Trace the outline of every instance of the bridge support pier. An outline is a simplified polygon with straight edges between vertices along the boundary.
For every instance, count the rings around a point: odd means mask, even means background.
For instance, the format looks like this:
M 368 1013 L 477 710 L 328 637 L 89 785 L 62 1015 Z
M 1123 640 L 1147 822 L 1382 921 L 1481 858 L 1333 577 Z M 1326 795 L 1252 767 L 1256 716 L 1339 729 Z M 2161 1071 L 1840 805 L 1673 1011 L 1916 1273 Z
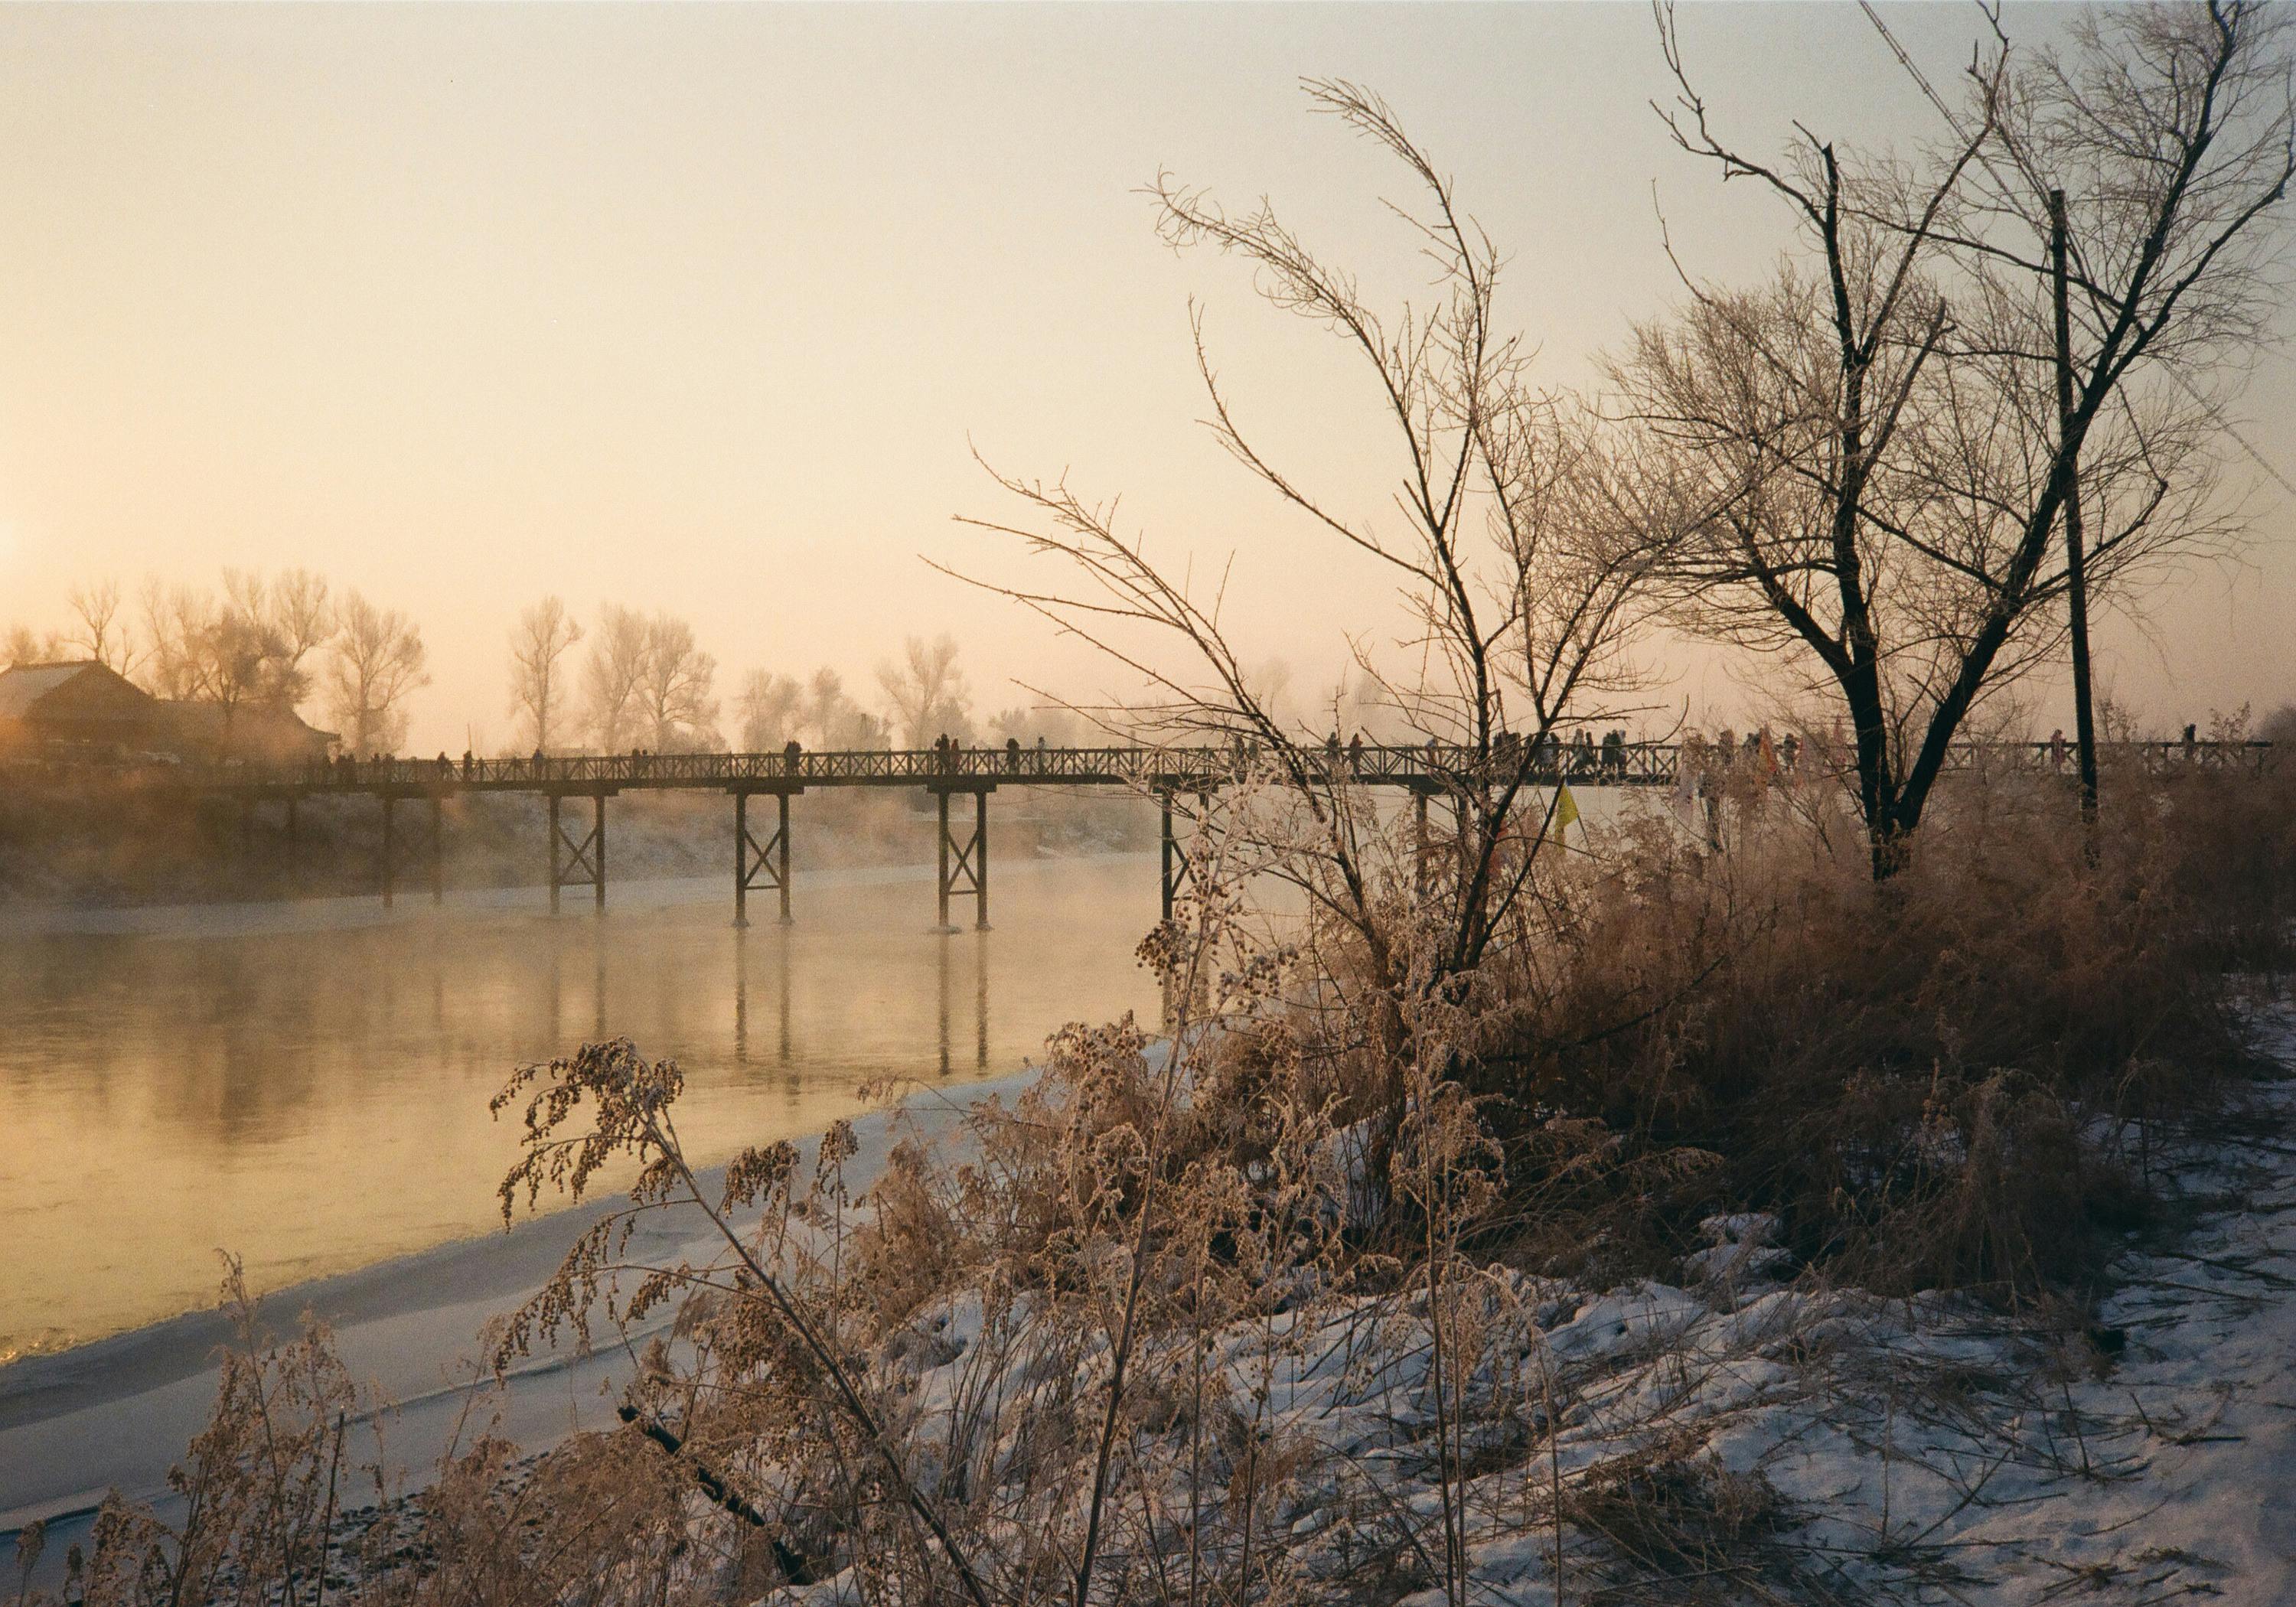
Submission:
M 395 806 L 400 801 L 399 795 L 385 791 L 380 798 L 382 808 L 381 861 L 381 899 L 386 909 L 394 906 L 398 876 L 405 849 Z M 443 798 L 434 791 L 428 796 L 428 840 L 417 849 L 427 857 L 427 878 L 434 906 L 443 903 Z M 293 801 L 290 799 L 290 825 L 291 840 Z
M 946 934 L 958 930 L 950 922 L 951 898 L 972 896 L 976 902 L 976 931 L 988 931 L 987 796 L 995 785 L 976 783 L 964 790 L 971 791 L 975 800 L 974 818 L 970 835 L 959 839 L 951 824 L 950 796 L 953 789 L 946 785 L 935 787 L 939 830 L 938 923 L 934 930 Z
M 606 899 L 606 791 L 591 793 L 594 808 L 591 829 L 579 839 L 562 822 L 562 793 L 549 793 L 549 887 L 553 914 L 560 911 L 562 890 L 568 886 L 593 886 L 596 909 L 603 914 Z
M 1161 862 L 1161 917 L 1168 922 L 1173 918 L 1177 899 L 1193 884 L 1196 867 L 1189 845 L 1177 838 L 1173 825 L 1173 792 L 1168 790 L 1158 791 L 1160 822 L 1160 841 Z
M 747 894 L 752 890 L 778 892 L 780 923 L 793 924 L 790 873 L 791 828 L 789 816 L 791 789 L 775 789 L 777 819 L 775 831 L 765 844 L 759 846 L 748 824 L 749 790 L 735 791 L 734 867 L 735 928 L 746 928 L 750 923 L 746 913 Z

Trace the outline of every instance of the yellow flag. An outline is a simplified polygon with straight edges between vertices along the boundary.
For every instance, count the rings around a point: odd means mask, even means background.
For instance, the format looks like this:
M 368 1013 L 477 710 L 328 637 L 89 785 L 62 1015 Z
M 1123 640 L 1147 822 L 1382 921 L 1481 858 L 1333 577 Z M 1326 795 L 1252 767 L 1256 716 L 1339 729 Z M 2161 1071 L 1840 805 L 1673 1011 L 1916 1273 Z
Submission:
M 1579 820 L 1579 813 L 1574 799 L 1567 784 L 1559 784 L 1557 797 L 1553 814 L 1552 833 L 1554 840 L 1559 845 L 1564 844 L 1566 828 Z

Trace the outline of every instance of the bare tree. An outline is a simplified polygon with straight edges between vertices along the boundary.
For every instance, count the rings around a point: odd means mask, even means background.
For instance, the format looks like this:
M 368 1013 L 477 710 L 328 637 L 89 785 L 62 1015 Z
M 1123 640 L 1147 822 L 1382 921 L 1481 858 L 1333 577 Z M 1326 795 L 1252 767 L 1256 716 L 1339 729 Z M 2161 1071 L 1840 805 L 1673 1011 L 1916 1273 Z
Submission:
M 720 740 L 716 727 L 719 707 L 713 692 L 717 664 L 713 656 L 699 649 L 692 626 L 662 611 L 646 624 L 636 699 L 637 717 L 647 746 L 658 752 L 696 750 L 718 746 Z
M 826 665 L 816 671 L 806 685 L 800 727 L 810 734 L 816 748 L 836 750 L 857 750 L 884 747 L 888 739 L 883 723 L 863 709 L 846 693 L 840 674 Z
M 265 590 L 262 615 L 277 644 L 277 660 L 270 695 L 282 707 L 293 708 L 310 696 L 312 677 L 305 667 L 308 658 L 331 640 L 338 626 L 327 580 L 300 567 L 282 572 Z
M 1734 291 L 1685 277 L 1690 301 L 1677 318 L 1643 326 L 1613 373 L 1654 447 L 1679 539 L 1669 558 L 1678 620 L 1709 635 L 1797 663 L 1821 701 L 1837 701 L 1855 734 L 1851 767 L 1877 878 L 1899 867 L 1955 739 L 1980 700 L 2056 651 L 2065 637 L 2053 606 L 2079 577 L 2105 594 L 2151 563 L 2225 533 L 2213 490 L 2218 437 L 2200 388 L 2257 328 L 2273 249 L 2257 225 L 2284 194 L 2292 169 L 2290 71 L 2280 22 L 2250 4 L 2216 4 L 2134 10 L 2078 33 L 2071 54 L 2013 72 L 2005 41 L 1973 66 L 1964 102 L 1943 110 L 1951 135 L 1917 160 L 1860 157 L 1804 131 L 1786 162 L 1766 164 L 1722 140 L 1689 80 L 1669 12 L 1661 12 L 1661 41 L 1682 92 L 1666 123 L 1682 148 L 1780 198 L 1795 225 L 1797 251 L 1766 288 Z M 2055 337 L 2049 194 L 2076 193 L 2067 250 L 2082 309 L 2063 343 Z M 2052 538 L 2077 492 L 2095 529 L 2079 563 L 2053 557 Z
M 184 585 L 170 586 L 149 577 L 138 591 L 141 644 L 135 657 L 143 684 L 158 698 L 175 700 L 189 699 L 196 687 L 191 642 L 204 621 L 205 610 L 197 594 Z
M 70 645 L 86 652 L 91 659 L 123 674 L 132 666 L 132 651 L 126 622 L 119 618 L 123 597 L 118 580 L 108 578 L 71 587 L 67 599 L 78 625 Z
M 599 750 L 611 753 L 632 744 L 634 734 L 639 730 L 639 688 L 650 648 L 647 621 L 634 610 L 611 603 L 604 606 L 583 666 L 582 685 L 586 722 L 594 743 Z
M 558 596 L 550 595 L 524 610 L 511 636 L 510 712 L 522 722 L 522 734 L 536 750 L 547 752 L 556 746 L 561 729 L 567 718 L 568 693 L 559 663 L 584 635 Z
M 1468 757 L 1441 780 L 1455 840 L 1423 898 L 1397 900 L 1394 878 L 1414 874 L 1337 752 L 1296 731 L 1268 702 L 1268 676 L 1246 664 L 1221 629 L 1219 586 L 1201 592 L 1151 557 L 1144 539 L 1119 529 L 1111 506 L 1088 502 L 1067 486 L 997 476 L 1037 517 L 1028 526 L 968 521 L 1014 535 L 1070 577 L 1053 588 L 995 586 L 1105 652 L 1152 689 L 1126 717 L 1150 738 L 1230 743 L 1275 783 L 1284 817 L 1264 829 L 1262 872 L 1290 881 L 1361 942 L 1363 993 L 1353 1005 L 1386 1058 L 1395 1101 L 1417 1049 L 1409 1023 L 1425 1002 L 1451 996 L 1520 915 L 1546 840 L 1544 809 L 1529 787 L 1542 739 L 1567 715 L 1584 718 L 1638 684 L 1623 652 L 1656 544 L 1636 480 L 1613 468 L 1595 421 L 1530 389 L 1520 339 L 1500 331 L 1494 310 L 1502 254 L 1457 205 L 1452 185 L 1374 95 L 1349 83 L 1309 82 L 1310 101 L 1400 162 L 1421 203 L 1404 214 L 1437 275 L 1431 300 L 1386 316 L 1365 299 L 1353 276 L 1315 253 L 1265 202 L 1240 217 L 1165 176 L 1155 184 L 1163 235 L 1177 247 L 1210 246 L 1243 259 L 1271 304 L 1332 330 L 1358 362 L 1397 457 L 1394 510 L 1387 518 L 1351 517 L 1332 507 L 1264 454 L 1246 432 L 1211 365 L 1199 314 L 1195 345 L 1216 439 L 1261 483 L 1332 538 L 1333 557 L 1363 562 L 1397 585 L 1403 611 L 1395 658 L 1415 668 L 1408 677 L 1390 672 L 1359 642 L 1357 664 L 1411 740 L 1457 744 Z
M 346 749 L 357 752 L 395 752 L 405 741 L 408 722 L 406 698 L 430 680 L 424 668 L 426 654 L 418 629 L 402 611 L 379 608 L 354 591 L 345 597 L 340 609 L 340 630 L 332 642 L 328 679 L 331 709 Z
M 741 723 L 741 747 L 752 753 L 774 750 L 794 739 L 800 726 L 806 697 L 805 689 L 792 677 L 754 668 L 746 674 L 735 701 L 735 712 Z
M 888 701 L 891 723 L 897 735 L 914 750 L 926 747 L 939 734 L 963 738 L 969 734 L 971 693 L 957 662 L 958 648 L 952 636 L 944 634 L 931 641 L 913 635 L 906 640 L 903 659 L 881 662 L 876 673 Z
M 56 633 L 41 634 L 20 623 L 11 626 L 0 641 L 0 668 L 48 662 L 61 658 L 67 645 Z
M 332 637 L 336 626 L 325 580 L 301 570 L 291 570 L 271 583 L 257 573 L 226 569 L 220 596 L 184 586 L 165 586 L 156 580 L 146 582 L 142 596 L 144 644 L 135 660 L 150 689 L 161 698 L 215 704 L 222 709 L 226 733 L 242 705 L 291 711 L 314 691 L 308 657 Z
M 1028 744 L 1041 741 L 1055 746 L 1078 745 L 1090 741 L 1093 734 L 1070 709 L 1058 703 L 1046 702 L 1029 706 L 1008 708 L 993 714 L 987 722 L 988 729 L 998 742 L 1016 741 Z
M 1357 362 L 1396 462 L 1390 512 L 1353 516 L 1308 487 L 1261 449 L 1217 378 L 1197 316 L 1196 351 L 1216 439 L 1270 491 L 1331 537 L 1331 560 L 1361 562 L 1394 586 L 1402 602 L 1399 632 L 1384 654 L 1363 638 L 1350 644 L 1372 695 L 1415 740 L 1440 739 L 1457 758 L 1438 776 L 1453 841 L 1431 855 L 1408 824 L 1382 817 L 1344 746 L 1304 741 L 1267 707 L 1220 623 L 1224 577 L 1204 590 L 1150 557 L 1144 539 L 1118 528 L 1112 506 L 1088 502 L 1063 484 L 997 477 L 1032 512 L 1026 525 L 996 524 L 1063 571 L 1049 587 L 996 587 L 1113 657 L 1153 690 L 1129 718 L 1150 736 L 1229 746 L 1243 780 L 1205 814 L 1227 864 L 1292 881 L 1308 898 L 1315 941 L 1345 945 L 1344 962 L 1318 964 L 1316 1006 L 1328 1013 L 1327 1041 L 1368 1071 L 1382 1178 L 1412 1132 L 1423 1161 L 1469 1063 L 1475 976 L 1504 955 L 1515 966 L 1563 941 L 1548 828 L 1552 806 L 1529 786 L 1545 738 L 1565 715 L 1582 717 L 1637 685 L 1625 652 L 1653 549 L 1648 499 L 1612 463 L 1601 422 L 1530 388 L 1528 353 L 1496 318 L 1501 251 L 1459 207 L 1451 184 L 1375 95 L 1347 83 L 1310 82 L 1312 103 L 1396 159 L 1417 202 L 1398 209 L 1433 272 L 1432 295 L 1390 316 L 1375 309 L 1353 275 L 1317 254 L 1264 201 L 1240 216 L 1164 176 L 1154 186 L 1164 237 L 1177 247 L 1210 246 L 1243 260 L 1267 301 L 1336 333 Z M 1440 1384 L 1435 1398 L 1445 1593 L 1465 1599 L 1466 1516 Z M 1103 1455 L 1074 1576 L 1078 1607 L 1088 1594 L 1111 1458 Z M 1422 1188 L 1426 1308 L 1442 1311 L 1437 1206 Z M 1115 1424 L 1131 1332 L 1130 1306 L 1112 1332 L 1107 1423 Z M 1435 1320 L 1431 1379 L 1447 1375 L 1447 1332 Z

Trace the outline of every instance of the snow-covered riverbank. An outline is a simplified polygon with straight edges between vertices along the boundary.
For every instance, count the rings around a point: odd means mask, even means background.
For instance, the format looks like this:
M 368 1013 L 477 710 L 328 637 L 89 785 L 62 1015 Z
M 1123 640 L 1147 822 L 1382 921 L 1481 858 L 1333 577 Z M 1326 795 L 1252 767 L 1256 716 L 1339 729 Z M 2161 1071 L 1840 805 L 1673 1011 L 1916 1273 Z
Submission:
M 1643 1598 L 1694 1578 L 1701 1600 L 2039 1603 L 2075 1597 L 2159 1603 L 2189 1595 L 2258 1607 L 2296 1602 L 2296 1030 L 2279 1016 L 2261 1045 L 2284 1069 L 2208 1140 L 2158 1158 L 2160 1190 L 2183 1229 L 2132 1239 L 2084 1332 L 1947 1297 L 1886 1300 L 1801 1275 L 1766 1246 L 1762 1218 L 1717 1218 L 1678 1285 L 1650 1282 L 1603 1291 L 1490 1268 L 1478 1325 L 1480 1362 L 1457 1403 L 1456 1492 L 1470 1601 L 1497 1603 Z M 1268 1527 L 1296 1589 L 1436 1607 L 1444 1497 L 1423 1293 L 1313 1302 L 1312 1316 L 1239 1326 L 1213 1341 L 1228 1400 L 1256 1402 L 1252 1436 L 1268 1459 L 1295 1469 Z M 955 1417 L 946 1404 L 1008 1389 L 963 1298 L 920 1321 L 922 1363 L 890 1362 L 890 1382 L 928 1425 Z M 768 1598 L 789 1607 L 839 1607 L 862 1599 L 850 1571 Z M 999 1439 L 985 1465 L 1024 1454 Z M 1201 1499 L 1213 1508 L 1237 1492 L 1215 1485 Z M 1198 1497 L 1176 1488 L 1169 1511 L 1188 1512 Z

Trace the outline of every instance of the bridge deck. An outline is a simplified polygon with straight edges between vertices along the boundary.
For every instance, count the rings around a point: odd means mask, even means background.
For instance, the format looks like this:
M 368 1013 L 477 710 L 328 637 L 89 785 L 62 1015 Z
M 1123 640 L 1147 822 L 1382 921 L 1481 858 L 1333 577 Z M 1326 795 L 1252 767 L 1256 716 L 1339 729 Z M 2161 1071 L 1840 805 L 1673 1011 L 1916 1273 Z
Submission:
M 1243 749 L 1216 747 L 1044 747 L 605 755 L 539 758 L 339 759 L 300 766 L 144 766 L 117 770 L 151 785 L 198 793 L 268 797 L 342 793 L 430 795 L 488 791 L 589 795 L 632 790 L 698 790 L 767 793 L 839 787 L 921 787 L 932 791 L 980 791 L 1007 786 L 1119 786 L 1151 791 L 1198 791 L 1233 783 L 1250 767 L 1254 757 Z M 1518 754 L 1435 744 L 1306 749 L 1300 751 L 1317 780 L 1440 792 L 1477 774 L 1512 773 Z M 1683 747 L 1675 742 L 1632 742 L 1609 750 L 1562 748 L 1535 761 L 1527 778 L 1535 783 L 1670 788 L 1677 779 Z M 2108 744 L 2108 752 L 2136 759 L 2150 772 L 2260 763 L 2271 744 L 2163 742 Z M 1957 743 L 1947 767 L 1963 770 L 1983 759 L 2040 769 L 2062 767 L 2066 757 L 2049 743 Z M 87 767 L 0 767 L 0 785 L 89 774 Z

